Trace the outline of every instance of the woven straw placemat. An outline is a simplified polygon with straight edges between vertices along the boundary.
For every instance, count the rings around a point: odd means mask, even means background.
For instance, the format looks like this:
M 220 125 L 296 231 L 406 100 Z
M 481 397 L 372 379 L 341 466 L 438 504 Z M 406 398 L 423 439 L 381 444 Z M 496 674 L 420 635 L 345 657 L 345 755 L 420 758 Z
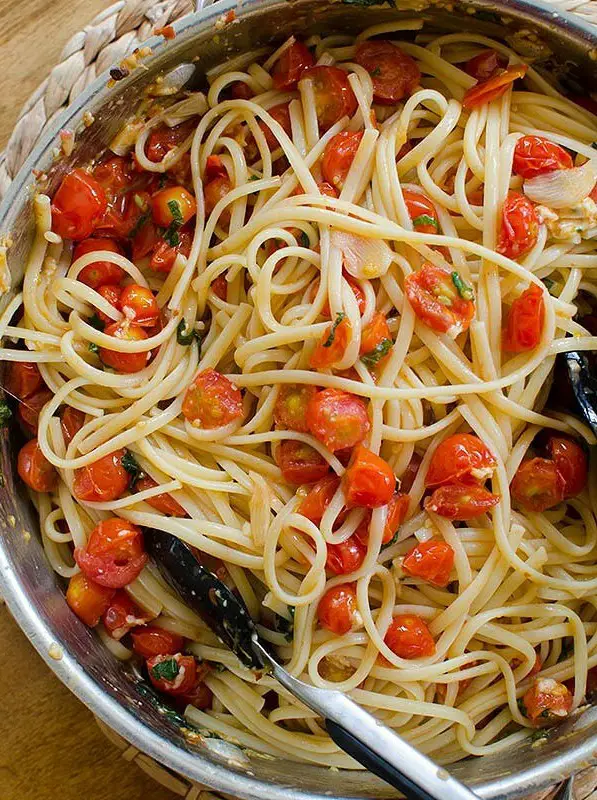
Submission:
M 123 59 L 151 35 L 154 29 L 163 27 L 206 5 L 213 0 L 118 0 L 99 14 L 81 31 L 72 36 L 63 49 L 58 63 L 22 108 L 17 122 L 4 152 L 0 154 L 0 200 L 48 124 L 100 74 Z M 125 760 L 132 762 L 174 794 L 189 800 L 220 800 L 207 787 L 180 776 L 150 758 L 113 731 L 100 720 L 96 720 L 103 733 L 118 749 Z M 597 0 L 546 0 L 559 10 L 576 13 L 586 21 L 597 25 Z M 597 800 L 597 766 L 586 770 L 575 779 L 574 800 Z M 559 789 L 555 788 L 534 795 L 525 800 L 552 800 Z

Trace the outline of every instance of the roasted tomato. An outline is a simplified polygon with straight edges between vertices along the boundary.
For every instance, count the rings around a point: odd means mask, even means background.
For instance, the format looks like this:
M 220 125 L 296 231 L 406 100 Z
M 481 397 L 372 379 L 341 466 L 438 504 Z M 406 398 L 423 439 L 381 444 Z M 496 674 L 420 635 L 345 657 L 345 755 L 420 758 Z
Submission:
M 402 562 L 402 569 L 409 575 L 420 578 L 438 587 L 445 587 L 449 583 L 450 575 L 454 565 L 454 551 L 448 543 L 438 539 L 432 539 L 421 542 L 411 549 Z
M 310 490 L 308 494 L 302 501 L 297 510 L 301 514 L 315 524 L 319 525 L 324 513 L 340 485 L 340 479 L 335 475 L 330 475 L 318 481 Z
M 347 73 L 338 67 L 332 66 L 315 66 L 305 69 L 301 77 L 308 78 L 313 82 L 316 110 L 320 131 L 326 131 L 344 116 L 352 117 L 358 106 L 356 98 L 348 80 Z
M 476 485 L 453 484 L 441 486 L 435 490 L 425 501 L 425 509 L 452 520 L 465 520 L 472 519 L 489 510 L 500 501 L 500 497 L 492 493 L 483 487 Z
M 19 403 L 17 411 L 17 417 L 25 431 L 33 436 L 37 434 L 39 415 L 45 404 L 55 395 L 49 389 L 42 389 Z
M 64 239 L 81 240 L 90 236 L 107 208 L 107 199 L 103 188 L 94 177 L 82 169 L 77 168 L 66 174 L 52 200 L 52 229 Z
M 253 91 L 248 84 L 243 81 L 238 80 L 232 83 L 230 87 L 230 92 L 233 99 L 237 99 L 246 100 L 250 99 L 255 96 Z
M 94 582 L 81 572 L 70 578 L 66 594 L 67 603 L 77 616 L 89 627 L 95 627 L 99 622 L 101 617 L 107 609 L 116 591 Z
M 361 142 L 363 135 L 362 131 L 355 132 L 343 131 L 334 136 L 327 144 L 324 153 L 321 166 L 323 176 L 327 182 L 338 189 L 342 188 Z
M 356 48 L 355 61 L 369 72 L 372 79 L 375 102 L 385 105 L 394 105 L 404 98 L 410 96 L 419 84 L 421 76 L 419 68 L 414 59 L 400 49 L 390 41 L 374 39 L 360 43 Z
M 375 312 L 372 317 L 368 325 L 362 330 L 360 348 L 359 352 L 362 359 L 369 365 L 377 365 L 386 358 L 393 343 L 385 315 L 381 312 Z
M 363 623 L 357 608 L 357 598 L 355 589 L 352 584 L 340 584 L 328 590 L 319 601 L 317 613 L 320 626 L 327 629 L 340 636 L 345 634 Z
M 438 332 L 445 333 L 454 338 L 468 328 L 475 313 L 472 288 L 465 283 L 456 271 L 451 272 L 427 263 L 418 272 L 409 274 L 405 279 L 404 285 L 407 298 L 418 318 L 429 327 Z
M 299 485 L 318 481 L 325 477 L 329 470 L 328 462 L 312 447 L 302 442 L 294 440 L 286 440 L 281 442 L 276 451 L 276 461 L 286 482 Z
M 74 557 L 79 567 L 89 578 L 102 585 L 113 589 L 122 588 L 136 579 L 147 562 L 147 555 L 144 550 L 142 532 L 136 525 L 117 517 L 113 517 L 99 523 L 92 531 L 85 547 L 75 548 Z
M 98 294 L 115 308 L 120 311 L 120 298 L 122 293 L 122 289 L 119 285 L 111 284 L 107 284 L 99 287 L 97 289 Z M 99 319 L 103 322 L 104 326 L 113 324 L 116 321 L 102 311 L 98 309 L 96 313 Z
M 85 421 L 85 414 L 77 409 L 70 406 L 64 406 L 60 415 L 62 431 L 66 447 L 68 447 L 72 439 L 78 431 L 82 428 Z
M 283 103 L 268 109 L 268 113 L 272 116 L 275 121 L 279 123 L 287 135 L 291 136 L 291 124 L 289 108 L 289 103 Z M 261 120 L 258 124 L 263 132 L 270 151 L 277 149 L 280 145 L 278 139 L 267 124 Z
M 126 491 L 129 485 L 129 475 L 123 464 L 123 459 L 126 455 L 126 449 L 120 449 L 103 457 L 89 465 L 75 470 L 73 485 L 73 492 L 78 499 L 85 501 L 104 502 L 116 500 Z
M 415 231 L 420 233 L 437 234 L 439 227 L 439 223 L 437 217 L 437 212 L 431 200 L 425 195 L 421 193 L 409 190 L 403 190 L 403 195 L 406 206 Z
M 188 222 L 195 216 L 197 208 L 195 199 L 183 186 L 174 186 L 162 190 L 153 195 L 151 201 L 152 213 L 154 221 L 157 225 L 167 228 L 173 224 L 178 228 Z
M 121 373 L 134 373 L 144 369 L 147 364 L 150 355 L 148 351 L 138 352 L 121 352 L 100 346 L 99 356 L 103 364 Z M 127 341 L 143 341 L 148 338 L 144 328 L 127 320 L 119 322 L 115 322 L 106 327 L 104 333 L 115 338 Z
M 569 153 L 560 146 L 543 137 L 534 135 L 528 135 L 520 138 L 515 147 L 513 159 L 513 172 L 524 179 L 528 179 L 557 170 L 573 168 L 573 160 Z
M 218 202 L 226 196 L 231 191 L 232 187 L 229 177 L 225 175 L 213 179 L 203 187 L 205 211 L 206 218 L 212 213 Z M 228 209 L 220 215 L 224 221 L 229 220 L 230 214 Z
M 162 655 L 173 655 L 181 651 L 184 646 L 184 640 L 182 636 L 164 629 L 156 625 L 141 627 L 132 632 L 133 650 L 146 659 Z
M 21 400 L 28 398 L 42 389 L 45 385 L 37 364 L 29 362 L 7 362 L 4 378 L 4 383 L 6 391 L 11 395 Z
M 152 253 L 150 263 L 150 268 L 155 271 L 166 274 L 170 272 L 179 253 L 186 258 L 190 255 L 193 237 L 190 231 L 185 230 L 181 230 L 178 235 L 178 244 L 174 245 L 170 245 L 164 240 L 159 240 Z
M 79 272 L 77 279 L 94 289 L 107 284 L 119 284 L 126 275 L 125 271 L 117 265 L 107 261 L 98 261 L 88 265 Z M 122 255 L 122 249 L 118 243 L 112 239 L 106 238 L 93 238 L 80 241 L 74 249 L 73 260 L 75 261 L 82 256 L 92 252 L 106 251 Z
M 588 469 L 587 458 L 581 446 L 571 439 L 560 436 L 554 436 L 549 439 L 547 447 L 551 457 L 555 464 L 556 470 L 563 483 L 563 493 L 565 498 L 575 496 L 581 493 L 586 486 Z
M 93 176 L 104 189 L 108 195 L 112 197 L 128 187 L 133 180 L 133 176 L 131 170 L 131 162 L 123 157 L 117 156 L 113 156 L 96 165 L 93 170 Z
M 537 726 L 553 724 L 559 722 L 570 714 L 572 708 L 573 696 L 565 685 L 550 678 L 536 678 L 532 687 L 524 694 L 523 703 L 527 717 Z
M 425 487 L 436 486 L 455 482 L 466 483 L 485 482 L 492 474 L 497 462 L 490 450 L 475 434 L 465 434 L 455 434 L 446 438 L 435 450 L 425 478 Z
M 517 79 L 524 77 L 529 67 L 524 64 L 518 64 L 510 66 L 486 80 L 479 82 L 466 91 L 462 102 L 463 108 L 470 110 L 490 102 L 502 96 L 513 83 Z
M 367 552 L 367 548 L 354 534 L 344 542 L 337 544 L 327 544 L 327 551 L 326 568 L 336 575 L 353 573 L 360 568 L 365 558 Z
M 167 153 L 176 147 L 182 144 L 189 135 L 194 132 L 196 125 L 195 120 L 188 120 L 171 128 L 164 124 L 156 126 L 151 132 L 148 137 L 145 148 L 146 155 L 149 160 L 155 162 L 161 162 Z
M 215 279 L 211 282 L 210 288 L 217 297 L 225 302 L 227 301 L 228 286 L 228 282 L 224 274 L 221 274 Z
M 515 503 L 527 511 L 541 512 L 558 504 L 564 499 L 564 481 L 557 471 L 555 462 L 549 459 L 536 457 L 524 460 L 520 465 L 510 485 L 511 496 Z
M 198 374 L 186 391 L 182 407 L 182 412 L 185 418 L 196 427 L 211 429 L 222 427 L 243 416 L 243 405 L 241 392 L 229 379 L 212 369 L 207 369 Z
M 505 351 L 513 353 L 527 352 L 536 348 L 540 342 L 544 324 L 545 310 L 543 291 L 535 284 L 531 284 L 531 286 L 515 299 L 508 313 L 502 339 L 502 346 Z
M 151 506 L 162 513 L 168 516 L 179 517 L 188 517 L 187 513 L 183 507 L 168 493 L 164 493 L 151 497 L 145 501 Z M 136 481 L 135 488 L 139 492 L 152 488 L 158 485 L 153 479 L 148 476 L 143 476 Z
M 39 492 L 50 492 L 57 486 L 58 480 L 58 475 L 53 465 L 44 456 L 39 446 L 37 439 L 33 439 L 22 447 L 18 454 L 17 465 L 18 474 L 25 483 L 33 490 Z
M 302 41 L 297 40 L 290 47 L 286 48 L 275 63 L 271 73 L 274 88 L 280 90 L 288 90 L 295 89 L 300 78 L 304 70 L 314 64 L 314 57 L 310 51 Z
M 130 284 L 123 289 L 119 299 L 119 306 L 126 318 L 135 323 L 143 327 L 150 327 L 154 326 L 160 314 L 160 310 L 153 292 L 149 288 L 136 284 Z
M 306 415 L 307 424 L 311 433 L 332 451 L 339 450 L 356 445 L 363 441 L 370 428 L 366 405 L 362 399 L 349 393 L 339 390 L 330 388 L 317 392 L 308 403 Z
M 354 449 L 350 463 L 343 477 L 344 489 L 347 505 L 370 508 L 380 507 L 389 503 L 394 493 L 396 481 L 392 468 L 386 461 L 363 446 L 359 444 Z
M 359 283 L 351 276 L 347 273 L 343 272 L 343 277 L 347 282 L 352 290 L 361 316 L 364 312 L 366 307 L 366 300 L 365 295 Z M 318 278 L 311 286 L 309 296 L 311 300 L 315 297 L 319 288 L 320 282 Z M 322 309 L 322 315 L 329 318 L 331 313 L 328 300 L 326 300 Z
M 213 698 L 213 694 L 207 685 L 200 680 L 197 680 L 194 687 L 188 692 L 182 695 L 178 696 L 181 702 L 202 710 L 208 709 L 212 706 Z M 209 665 L 204 662 L 200 667 L 205 670 L 210 670 Z
M 194 657 L 179 653 L 172 655 L 160 655 L 151 657 L 147 661 L 147 668 L 150 679 L 155 688 L 165 693 L 176 696 L 185 694 L 192 690 L 196 683 L 197 665 Z
M 510 191 L 502 209 L 501 225 L 498 240 L 497 251 L 501 254 L 513 259 L 517 259 L 529 252 L 535 245 L 538 237 L 539 227 L 539 221 L 534 207 L 530 200 L 524 195 L 514 191 Z
M 384 640 L 389 649 L 399 657 L 405 659 L 412 659 L 435 655 L 435 642 L 425 621 L 419 616 L 412 614 L 401 614 L 394 617 L 386 633 Z
M 102 615 L 102 621 L 105 629 L 112 638 L 118 640 L 122 639 L 129 631 L 138 626 L 144 626 L 153 616 L 141 610 L 128 595 L 126 591 L 120 589 L 117 590 L 108 607 Z
M 281 385 L 274 409 L 274 420 L 277 425 L 283 428 L 293 430 L 298 432 L 307 433 L 309 429 L 306 419 L 306 413 L 309 402 L 316 394 L 318 390 L 315 386 L 305 385 L 289 385 Z
M 473 77 L 479 82 L 483 82 L 488 80 L 507 67 L 508 61 L 506 57 L 497 51 L 492 49 L 487 49 L 482 51 L 475 56 L 468 60 L 464 66 L 464 71 Z
M 352 330 L 349 320 L 345 317 L 343 313 L 337 315 L 335 322 L 325 330 L 321 339 L 313 351 L 309 364 L 314 369 L 330 367 L 341 359 L 351 338 Z

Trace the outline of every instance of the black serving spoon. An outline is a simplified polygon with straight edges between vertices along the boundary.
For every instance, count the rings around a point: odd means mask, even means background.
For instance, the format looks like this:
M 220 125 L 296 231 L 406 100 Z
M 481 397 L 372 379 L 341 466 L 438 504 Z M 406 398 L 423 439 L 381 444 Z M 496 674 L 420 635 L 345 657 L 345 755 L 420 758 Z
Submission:
M 572 351 L 561 354 L 565 362 L 573 393 L 583 417 L 593 432 L 597 437 L 597 377 L 594 373 L 595 369 L 586 353 L 577 351 Z
M 254 624 L 242 600 L 211 572 L 201 564 L 187 545 L 168 533 L 152 529 L 146 531 L 145 538 L 147 548 L 166 581 L 248 668 L 269 669 L 282 686 L 324 719 L 327 731 L 337 745 L 372 772 L 402 792 L 408 800 L 478 800 L 478 796 L 341 692 L 311 686 L 293 677 L 277 662 L 260 641 Z

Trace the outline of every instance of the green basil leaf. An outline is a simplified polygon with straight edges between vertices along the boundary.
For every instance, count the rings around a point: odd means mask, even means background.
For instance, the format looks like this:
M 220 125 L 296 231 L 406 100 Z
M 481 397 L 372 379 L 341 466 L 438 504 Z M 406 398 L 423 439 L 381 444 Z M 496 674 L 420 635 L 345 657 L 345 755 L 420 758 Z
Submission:
M 180 207 L 178 201 L 173 199 L 167 202 L 168 207 L 172 216 L 173 222 L 177 223 L 179 227 L 183 225 L 183 218 Z
M 373 367 L 383 358 L 387 355 L 393 344 L 393 340 L 386 338 L 376 345 L 373 350 L 361 356 L 361 361 L 368 367 Z
M 343 312 L 339 312 L 332 326 L 327 340 L 323 343 L 323 347 L 331 347 L 334 341 L 337 327 L 347 315 Z
M 97 354 L 99 353 L 99 347 L 97 344 L 93 342 L 89 342 L 88 344 L 88 348 L 90 352 Z
M 144 474 L 140 466 L 132 452 L 127 449 L 122 457 L 121 462 L 123 467 L 130 476 L 129 482 L 132 487 Z
M 8 423 L 12 416 L 12 411 L 9 405 L 4 401 L 0 401 L 0 427 L 5 427 Z
M 175 680 L 179 673 L 179 666 L 175 659 L 176 658 L 169 658 L 155 665 L 151 669 L 151 675 L 157 680 L 163 680 L 171 682 Z
M 468 300 L 474 300 L 474 295 L 473 290 L 461 277 L 458 272 L 454 271 L 451 274 L 453 283 L 461 298 Z
M 423 214 L 418 216 L 412 220 L 413 227 L 415 228 L 419 225 L 432 225 L 434 228 L 439 229 L 439 225 L 437 220 L 429 215 Z
M 177 341 L 179 345 L 188 346 L 196 339 L 201 340 L 192 326 L 187 326 L 186 320 L 182 317 L 177 327 Z
M 87 319 L 88 324 L 94 328 L 98 330 L 103 332 L 105 327 L 105 323 L 101 320 L 96 311 L 92 316 Z

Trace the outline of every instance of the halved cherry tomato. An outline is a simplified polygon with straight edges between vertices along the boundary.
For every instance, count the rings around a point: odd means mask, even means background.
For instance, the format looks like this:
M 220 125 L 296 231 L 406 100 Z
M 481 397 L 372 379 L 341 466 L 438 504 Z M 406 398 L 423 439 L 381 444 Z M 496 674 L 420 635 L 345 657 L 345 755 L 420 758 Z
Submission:
M 213 179 L 203 187 L 204 196 L 205 214 L 207 217 L 211 214 L 218 202 L 230 193 L 232 186 L 229 177 L 225 175 Z M 229 210 L 220 215 L 223 220 L 229 219 L 230 214 Z
M 212 369 L 207 369 L 198 374 L 186 391 L 182 407 L 182 412 L 185 418 L 195 426 L 206 429 L 212 429 L 224 426 L 243 416 L 243 405 L 241 392 L 229 379 Z
M 438 539 L 432 539 L 418 543 L 405 557 L 402 564 L 403 570 L 409 575 L 421 578 L 438 587 L 445 587 L 449 583 L 450 575 L 454 565 L 454 549 L 447 543 Z
M 563 493 L 565 498 L 580 494 L 586 486 L 588 469 L 587 458 L 581 446 L 571 439 L 559 436 L 554 436 L 549 439 L 547 447 L 551 457 L 555 464 L 556 470 L 563 483 Z
M 339 361 L 343 356 L 351 337 L 352 328 L 348 319 L 342 314 L 338 314 L 336 320 L 324 332 L 320 340 L 313 351 L 309 363 L 310 367 L 314 369 L 329 367 Z
M 73 492 L 78 499 L 90 502 L 106 502 L 119 499 L 129 486 L 129 475 L 122 462 L 126 453 L 126 449 L 119 449 L 88 465 L 75 470 L 73 484 Z
M 499 253 L 516 260 L 530 251 L 537 241 L 539 229 L 539 221 L 534 206 L 526 196 L 518 192 L 510 191 L 502 209 L 502 215 L 497 247 Z
M 160 243 L 166 244 L 150 217 L 146 217 L 141 223 L 132 236 L 132 260 L 136 262 L 140 259 L 150 255 Z M 182 233 L 179 232 L 179 239 Z
M 107 261 L 97 261 L 86 266 L 79 272 L 77 279 L 94 289 L 107 284 L 119 284 L 125 276 L 125 271 L 117 265 Z M 75 261 L 82 256 L 92 252 L 105 251 L 116 253 L 122 255 L 123 251 L 119 244 L 111 238 L 91 238 L 79 242 L 74 250 L 73 257 Z
M 317 610 L 318 619 L 320 626 L 327 629 L 340 636 L 347 633 L 360 622 L 357 606 L 357 598 L 355 589 L 352 584 L 340 584 L 329 589 L 323 596 L 319 602 Z
M 92 581 L 84 573 L 80 572 L 71 577 L 69 583 L 66 594 L 66 601 L 75 614 L 89 627 L 95 627 L 108 607 L 115 593 L 114 589 L 108 588 Z
M 115 351 L 100 346 L 99 357 L 104 364 L 121 373 L 134 373 L 140 371 L 147 365 L 149 356 L 148 351 L 127 353 Z M 114 322 L 105 328 L 104 334 L 126 341 L 142 341 L 148 338 L 144 329 L 139 325 L 132 323 L 128 320 Z
M 365 402 L 360 398 L 352 394 L 336 389 L 328 388 L 316 393 L 307 404 L 306 419 L 310 432 L 327 447 L 333 451 L 339 450 L 356 445 L 363 441 L 370 428 Z
M 454 337 L 467 330 L 475 313 L 472 288 L 464 283 L 456 271 L 451 272 L 430 264 L 424 264 L 421 269 L 408 275 L 404 282 L 405 293 L 417 317 L 426 325 L 434 330 Z
M 401 614 L 394 617 L 385 635 L 384 640 L 389 649 L 399 657 L 405 659 L 410 659 L 431 656 L 435 653 L 435 642 L 425 621 L 419 616 L 412 614 Z
M 273 413 L 275 423 L 281 427 L 303 433 L 307 433 L 309 429 L 306 419 L 306 411 L 310 400 L 318 391 L 315 386 L 298 384 L 294 385 L 281 385 Z
M 266 110 L 272 117 L 277 122 L 290 137 L 291 133 L 291 124 L 289 108 L 289 103 L 282 103 Z M 264 134 L 268 146 L 271 152 L 281 146 L 279 141 L 268 125 L 261 119 L 258 124 Z
M 434 453 L 425 478 L 425 486 L 427 487 L 456 482 L 465 483 L 474 483 L 483 482 L 491 476 L 496 465 L 496 459 L 487 446 L 475 434 L 463 433 L 450 436 L 440 443 Z
M 178 653 L 173 655 L 160 655 L 152 657 L 147 660 L 147 668 L 151 682 L 158 690 L 174 696 L 183 695 L 192 690 L 196 682 L 197 665 L 194 657 Z
M 247 83 L 239 80 L 232 83 L 230 87 L 230 90 L 232 98 L 237 99 L 247 100 L 252 98 L 254 94 L 253 90 L 249 87 Z
M 388 504 L 394 493 L 396 479 L 392 469 L 386 461 L 363 446 L 359 444 L 354 449 L 350 463 L 343 477 L 344 489 L 347 505 L 351 507 L 355 506 L 359 507 L 374 508 Z
M 333 137 L 326 146 L 322 160 L 321 167 L 323 176 L 333 187 L 342 188 L 355 157 L 363 136 L 363 132 L 342 131 Z
M 147 659 L 157 656 L 164 655 L 173 655 L 181 651 L 184 646 L 184 640 L 182 636 L 154 625 L 137 629 L 132 632 L 133 648 L 134 652 Z
M 94 177 L 82 169 L 76 168 L 65 175 L 52 200 L 52 230 L 63 238 L 79 241 L 91 235 L 107 207 L 107 199 L 103 188 Z
M 524 64 L 516 64 L 508 67 L 501 72 L 484 81 L 479 82 L 466 91 L 462 103 L 463 108 L 470 110 L 490 102 L 502 96 L 515 80 L 524 77 L 529 67 Z
M 188 515 L 184 508 L 168 493 L 164 493 L 152 497 L 144 501 L 157 510 L 168 516 L 179 517 L 187 517 Z M 139 492 L 152 488 L 158 485 L 153 479 L 145 475 L 136 481 L 135 488 Z
M 343 271 L 343 277 L 347 282 L 352 290 L 358 307 L 359 312 L 362 316 L 366 307 L 366 299 L 365 294 L 357 280 Z M 318 278 L 310 288 L 309 296 L 311 300 L 315 297 L 319 288 L 320 282 Z M 322 315 L 329 318 L 331 313 L 329 302 L 327 298 L 322 309 Z
M 392 105 L 397 103 L 405 97 L 411 95 L 419 84 L 421 76 L 419 68 L 414 59 L 388 40 L 373 39 L 363 42 L 356 47 L 355 61 L 370 73 L 372 79 L 374 98 L 375 102 L 385 105 Z
M 438 233 L 439 227 L 437 216 L 437 212 L 433 203 L 426 195 L 411 190 L 405 189 L 403 195 L 406 206 L 415 231 L 421 233 L 434 234 Z
M 573 168 L 573 159 L 565 149 L 543 137 L 534 135 L 528 135 L 522 137 L 518 140 L 514 151 L 513 162 L 513 172 L 523 178 L 528 179 L 557 170 Z
M 161 313 L 154 294 L 149 288 L 135 284 L 130 284 L 123 289 L 120 298 L 120 307 L 126 318 L 139 325 L 152 327 Z
M 225 176 L 227 175 L 227 171 L 221 158 L 219 155 L 210 155 L 206 161 L 205 171 L 203 176 L 206 183 L 217 177 Z
M 42 409 L 45 405 L 54 395 L 49 389 L 42 389 L 19 403 L 17 411 L 17 417 L 25 430 L 33 436 L 37 434 L 39 415 Z
M 69 406 L 64 406 L 60 415 L 62 432 L 66 446 L 68 446 L 75 435 L 82 427 L 85 421 L 85 414 L 79 410 Z
M 541 678 L 536 678 L 532 686 L 524 695 L 523 702 L 527 717 L 537 726 L 553 724 L 560 721 L 569 715 L 572 709 L 573 697 L 567 687 L 551 678 Z
M 215 279 L 211 282 L 210 288 L 218 298 L 224 301 L 227 301 L 228 283 L 224 274 L 221 274 Z
M 188 120 L 171 128 L 164 124 L 154 127 L 148 137 L 145 148 L 145 152 L 148 159 L 154 162 L 161 162 L 166 154 L 179 145 L 195 130 L 195 122 L 192 120 Z
M 317 183 L 319 191 L 322 195 L 334 198 L 338 198 L 338 193 L 336 189 L 329 183 L 325 181 L 322 181 Z
M 335 475 L 330 475 L 320 480 L 311 488 L 306 496 L 302 501 L 298 508 L 298 512 L 315 524 L 319 525 L 324 513 L 340 485 L 340 479 Z
M 313 55 L 302 41 L 297 40 L 289 47 L 285 50 L 275 63 L 271 73 L 274 88 L 280 90 L 288 90 L 295 89 L 304 69 L 311 66 L 315 63 Z
M 153 195 L 151 202 L 153 219 L 157 225 L 168 228 L 173 222 L 178 228 L 188 222 L 195 216 L 197 208 L 195 199 L 183 186 L 174 186 L 162 190 Z
M 17 465 L 18 474 L 25 483 L 33 490 L 39 492 L 50 492 L 57 486 L 58 480 L 58 474 L 55 468 L 44 456 L 39 446 L 37 439 L 32 439 L 22 447 L 18 454 Z
M 472 76 L 479 82 L 486 81 L 493 77 L 507 67 L 508 61 L 506 57 L 497 51 L 492 49 L 485 49 L 467 61 L 463 68 L 465 72 Z
M 540 512 L 559 504 L 564 498 L 564 481 L 557 471 L 555 462 L 549 459 L 536 457 L 524 460 L 520 465 L 510 485 L 512 499 L 522 508 L 529 511 Z
M 154 250 L 151 257 L 150 264 L 151 269 L 161 273 L 169 273 L 173 266 L 177 256 L 180 252 L 186 259 L 190 255 L 193 236 L 191 232 L 187 230 L 181 230 L 178 234 L 178 245 L 170 245 L 164 240 L 160 240 Z
M 515 299 L 508 313 L 502 339 L 503 349 L 507 352 L 517 353 L 530 351 L 537 347 L 541 340 L 545 315 L 545 309 L 543 291 L 535 284 L 531 284 L 531 286 Z
M 104 627 L 110 636 L 114 639 L 119 640 L 135 627 L 143 626 L 154 616 L 141 610 L 123 589 L 117 590 L 108 607 L 102 615 L 102 620 Z
M 210 708 L 213 702 L 213 694 L 207 685 L 203 681 L 198 681 L 190 691 L 179 697 L 180 700 L 187 705 L 191 705 L 198 709 L 203 710 Z M 201 667 L 207 667 L 209 670 L 209 665 L 204 662 Z
M 151 202 L 151 196 L 148 191 L 132 189 L 113 198 L 96 229 L 96 234 L 109 237 L 126 238 L 136 233 L 147 223 Z
M 321 131 L 326 131 L 344 116 L 352 117 L 358 106 L 356 98 L 348 80 L 347 73 L 338 67 L 332 66 L 316 66 L 305 69 L 300 78 L 309 78 L 313 83 L 315 97 L 316 113 Z
M 146 564 L 148 557 L 144 550 L 143 539 L 141 529 L 132 523 L 117 517 L 113 517 L 99 523 L 92 531 L 85 547 L 77 547 L 74 551 L 75 560 L 82 571 L 91 579 L 104 586 L 115 589 L 122 588 L 136 579 Z
M 93 170 L 93 176 L 104 189 L 109 196 L 113 196 L 124 189 L 129 186 L 133 179 L 130 167 L 130 162 L 123 157 L 119 156 L 113 156 L 99 163 Z
M 367 548 L 354 534 L 343 542 L 338 544 L 328 544 L 327 549 L 326 568 L 330 571 L 337 575 L 352 573 L 360 568 L 365 558 L 367 552 Z
M 119 285 L 113 284 L 107 284 L 98 287 L 96 291 L 116 309 L 121 311 L 120 304 L 120 298 L 122 293 L 122 289 Z M 115 321 L 105 313 L 98 309 L 96 313 L 98 317 L 104 324 L 104 326 L 113 324 Z
M 465 520 L 472 519 L 489 510 L 500 501 L 500 497 L 492 493 L 483 487 L 475 485 L 452 484 L 438 487 L 426 500 L 424 505 L 425 509 L 451 520 Z
M 386 346 L 391 348 L 392 342 L 391 333 L 386 320 L 386 315 L 381 312 L 376 311 L 373 315 L 368 325 L 362 330 L 360 348 L 359 352 L 361 356 L 367 356 L 371 359 L 375 359 L 376 364 L 380 363 L 388 354 L 387 349 L 385 354 L 380 353 L 380 349 Z
M 276 461 L 285 480 L 290 483 L 299 485 L 318 481 L 325 477 L 329 471 L 328 463 L 314 448 L 302 442 L 294 440 L 286 440 L 281 442 L 276 451 Z
M 6 371 L 4 377 L 4 384 L 7 392 L 21 401 L 36 393 L 45 386 L 44 382 L 37 364 L 32 362 L 7 362 Z
M 382 538 L 382 544 L 389 544 L 395 536 L 400 526 L 406 517 L 409 506 L 409 495 L 399 492 L 395 492 L 390 500 L 388 504 L 386 521 Z M 355 536 L 364 544 L 367 544 L 369 540 L 369 530 L 371 519 L 371 514 L 370 512 L 365 515 L 363 520 L 355 532 Z

